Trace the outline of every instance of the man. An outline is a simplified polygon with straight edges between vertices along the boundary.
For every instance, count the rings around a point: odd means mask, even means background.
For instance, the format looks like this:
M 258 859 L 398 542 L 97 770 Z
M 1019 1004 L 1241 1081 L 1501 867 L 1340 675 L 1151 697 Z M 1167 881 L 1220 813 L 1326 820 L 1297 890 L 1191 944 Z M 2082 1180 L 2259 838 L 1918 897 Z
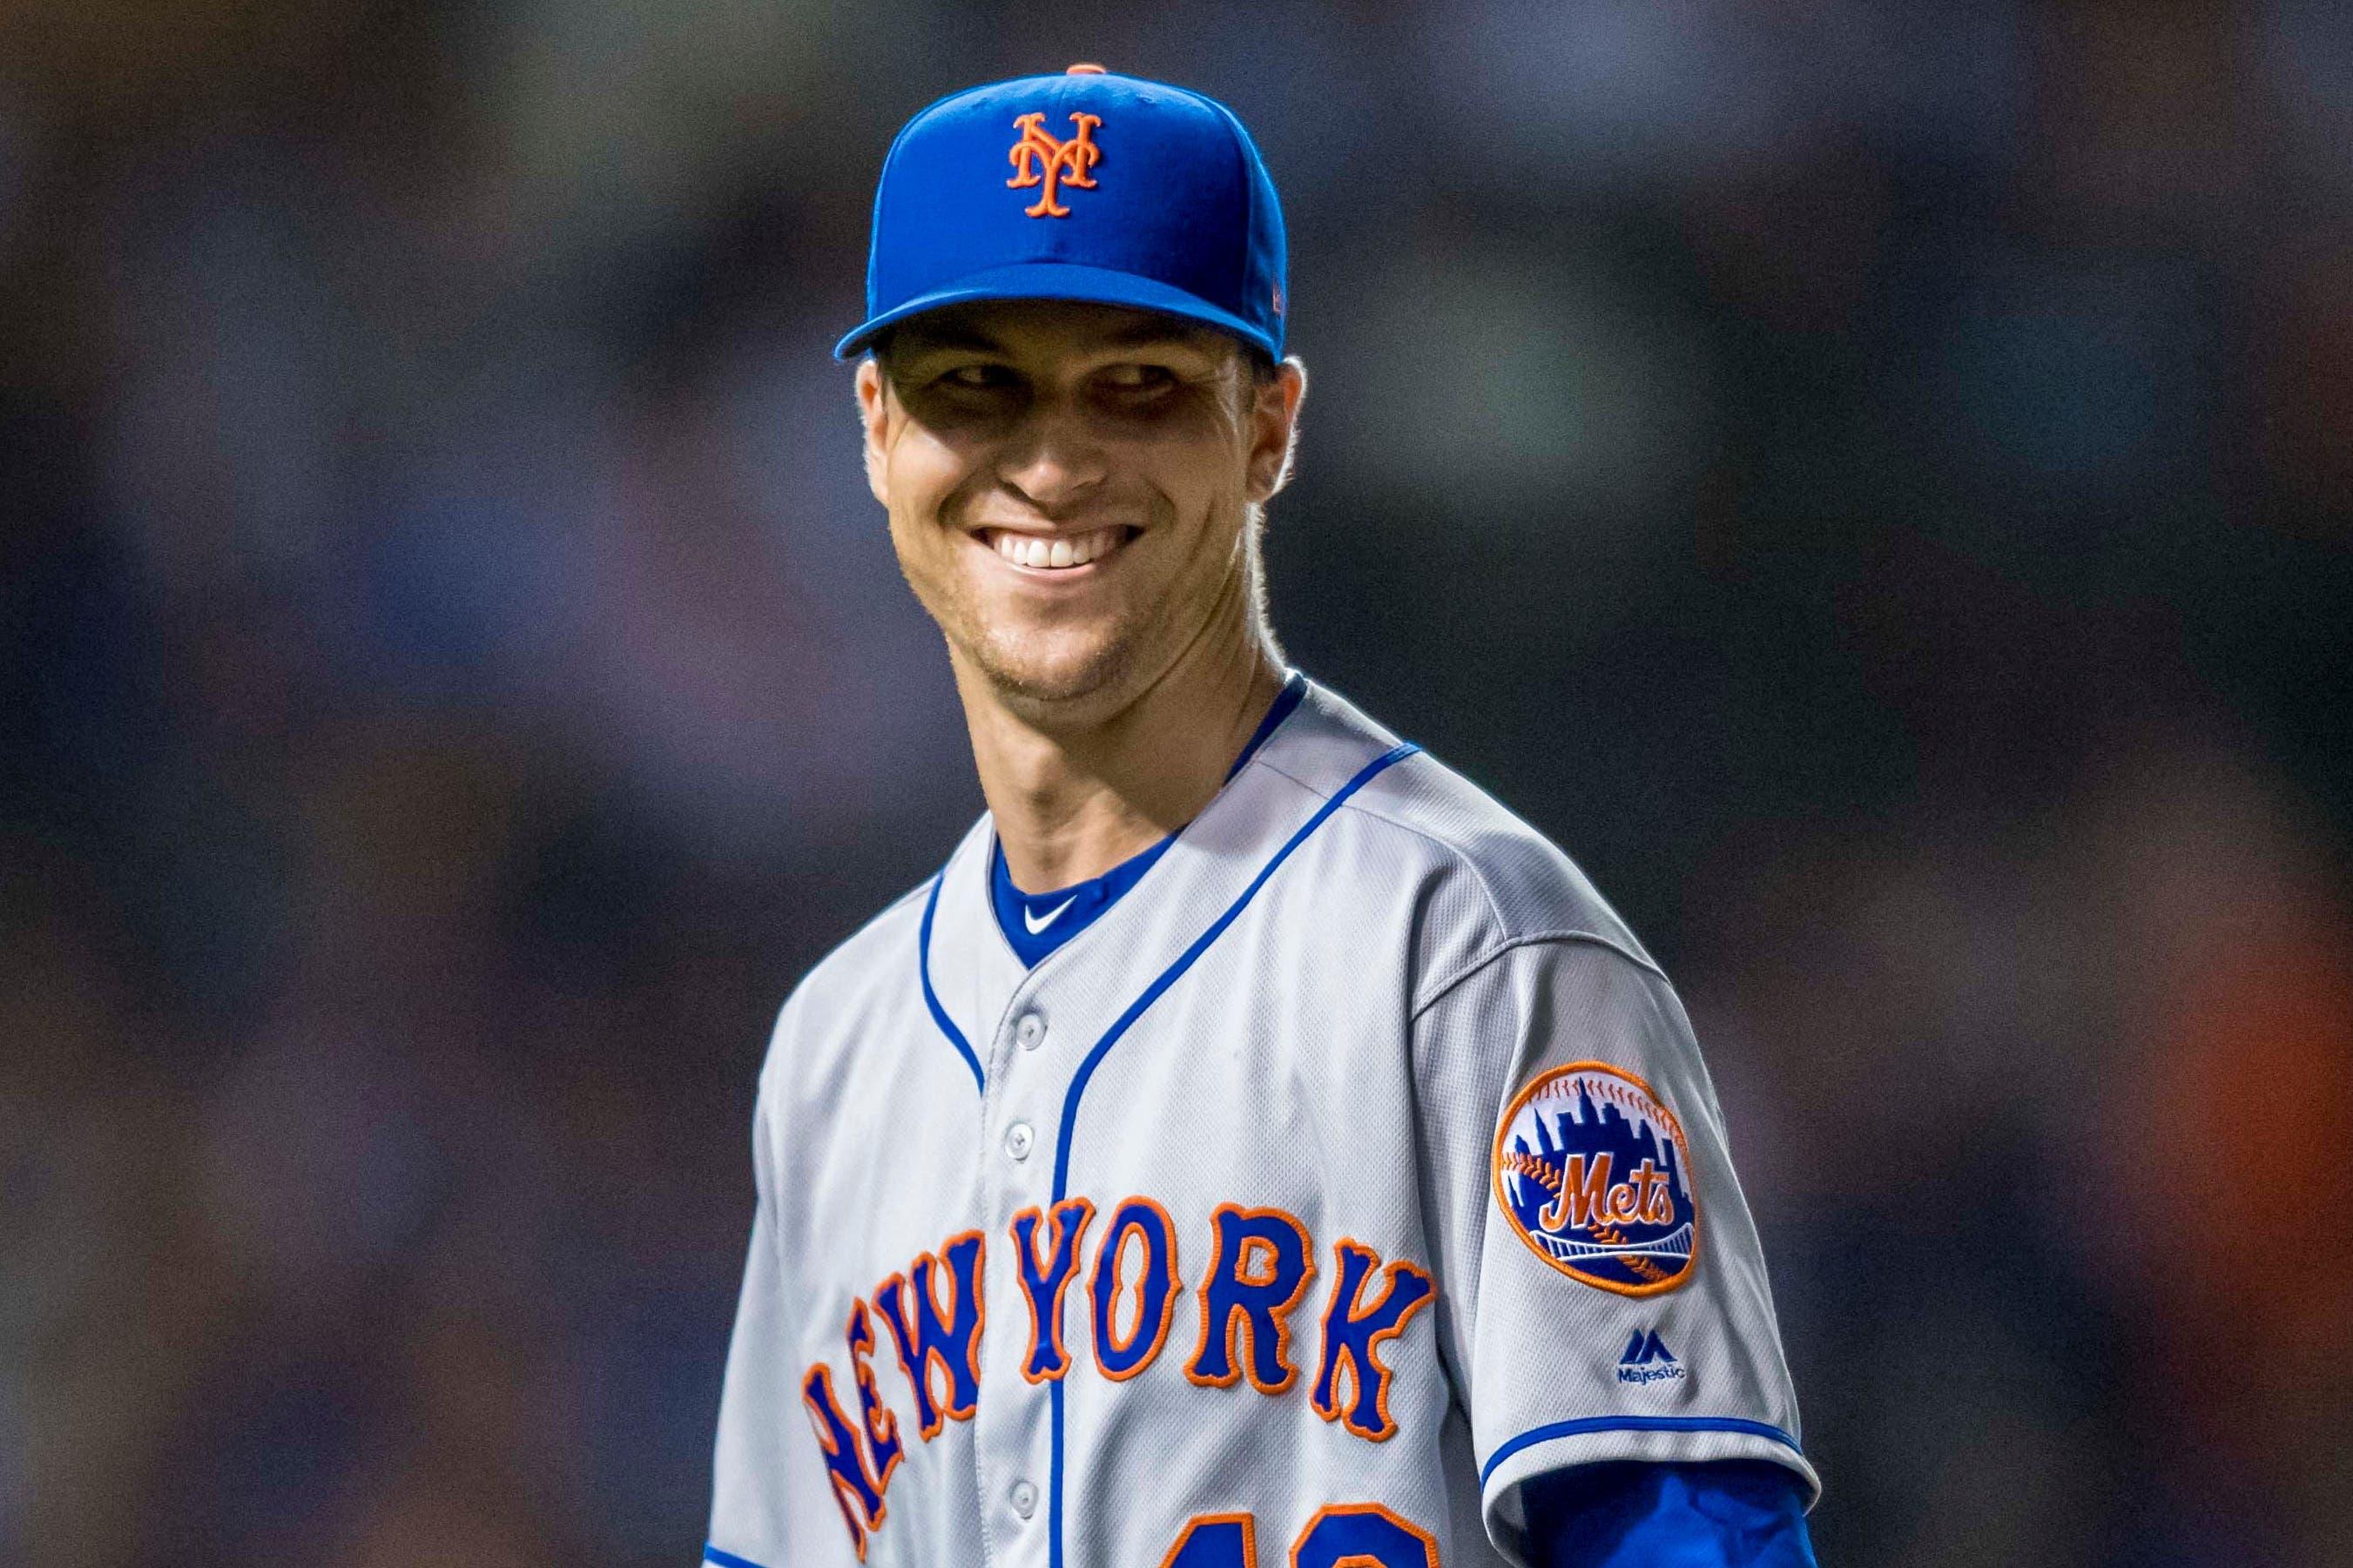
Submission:
M 1813 1493 L 1757 1243 L 1725 1150 L 1721 1115 L 1678 1001 L 1641 946 L 1563 855 L 1465 781 L 1282 665 L 1264 620 L 1260 510 L 1283 484 L 1306 377 L 1282 353 L 1285 247 L 1274 190 L 1246 132 L 1225 108 L 1183 89 L 1077 68 L 951 96 L 915 117 L 888 154 L 874 214 L 868 321 L 849 336 L 869 475 L 906 578 L 944 637 L 988 809 L 943 868 L 826 958 L 786 1002 L 760 1080 L 754 1139 L 758 1206 L 721 1412 L 709 1561 L 726 1568 L 848 1563 L 1193 1568 L 1436 1568 L 1440 1563 L 1810 1564 L 1802 1512 Z

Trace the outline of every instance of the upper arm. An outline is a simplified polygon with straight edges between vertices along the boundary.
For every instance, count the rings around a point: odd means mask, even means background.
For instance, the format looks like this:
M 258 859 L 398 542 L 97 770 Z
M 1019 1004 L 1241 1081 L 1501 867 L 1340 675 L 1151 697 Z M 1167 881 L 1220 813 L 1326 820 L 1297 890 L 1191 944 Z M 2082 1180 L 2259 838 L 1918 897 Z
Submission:
M 761 1563 L 776 1562 L 786 1537 L 781 1478 L 790 1473 L 783 1459 L 791 1420 L 797 1420 L 801 1400 L 788 1351 L 784 1269 L 777 1237 L 776 1173 L 765 1076 L 754 1116 L 753 1150 L 755 1203 L 737 1310 L 728 1352 L 713 1451 L 713 1489 L 709 1540 L 720 1549 Z
M 1489 1531 L 1505 1551 L 1525 1551 L 1521 1481 L 1551 1470 L 1612 1460 L 1760 1459 L 1789 1468 L 1811 1492 L 1818 1483 L 1799 1451 L 1796 1403 L 1781 1352 L 1761 1249 L 1730 1160 L 1720 1109 L 1680 1002 L 1656 970 L 1603 942 L 1561 937 L 1504 948 L 1428 1003 L 1415 1020 L 1414 1050 L 1433 1229 L 1450 1304 L 1440 1332 L 1471 1424 Z

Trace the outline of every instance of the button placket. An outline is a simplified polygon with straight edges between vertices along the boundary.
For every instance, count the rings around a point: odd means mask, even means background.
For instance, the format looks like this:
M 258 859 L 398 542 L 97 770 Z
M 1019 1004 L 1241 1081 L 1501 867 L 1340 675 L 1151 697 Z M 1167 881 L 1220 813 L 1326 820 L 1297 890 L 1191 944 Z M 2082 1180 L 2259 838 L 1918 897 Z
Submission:
M 991 1038 L 991 1066 L 983 1102 L 984 1151 L 993 1142 L 997 1152 L 986 1155 L 984 1185 L 997 1234 L 1005 1234 L 1016 1209 L 1047 1208 L 1053 1160 L 1044 1157 L 1054 1118 L 1067 1091 L 1056 1054 L 1047 1051 L 1085 1010 L 1069 995 L 1063 1000 L 1081 1010 L 1058 1009 L 1044 1001 L 1039 977 L 1033 974 L 1007 999 Z M 983 1399 L 975 1435 L 979 1443 L 976 1479 L 984 1498 L 993 1492 L 997 1501 L 987 1529 L 1006 1568 L 1044 1568 L 1050 1548 L 1045 1475 L 1050 1464 L 1049 1392 L 1014 1380 L 1014 1396 L 1000 1402 Z

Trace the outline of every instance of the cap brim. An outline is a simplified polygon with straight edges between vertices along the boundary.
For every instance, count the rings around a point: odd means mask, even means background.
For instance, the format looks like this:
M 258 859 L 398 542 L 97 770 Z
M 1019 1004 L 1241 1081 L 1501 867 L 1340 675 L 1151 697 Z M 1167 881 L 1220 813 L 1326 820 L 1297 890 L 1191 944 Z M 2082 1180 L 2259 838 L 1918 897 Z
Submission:
M 955 304 L 991 300 L 1046 300 L 1119 305 L 1172 315 L 1232 332 L 1275 358 L 1280 356 L 1275 342 L 1264 330 L 1176 287 L 1125 272 L 1072 264 L 1035 262 L 983 270 L 902 303 L 868 320 L 841 340 L 833 353 L 838 360 L 848 360 L 864 352 L 881 332 L 914 316 Z

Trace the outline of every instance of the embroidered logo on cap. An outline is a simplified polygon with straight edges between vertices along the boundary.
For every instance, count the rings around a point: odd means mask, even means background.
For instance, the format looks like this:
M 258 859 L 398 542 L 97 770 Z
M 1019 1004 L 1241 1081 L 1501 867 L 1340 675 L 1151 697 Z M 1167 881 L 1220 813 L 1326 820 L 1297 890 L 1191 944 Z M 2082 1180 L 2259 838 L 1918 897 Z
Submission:
M 1644 1080 L 1611 1065 L 1585 1061 L 1544 1072 L 1524 1089 L 1504 1113 L 1493 1151 L 1493 1189 L 1499 1205 L 1523 1240 L 1550 1265 L 1581 1282 L 1632 1297 L 1668 1291 L 1688 1281 L 1696 1252 L 1697 1205 L 1691 1184 L 1689 1149 L 1678 1121 Z
M 1101 149 L 1092 141 L 1092 131 L 1102 123 L 1101 116 L 1073 111 L 1070 117 L 1076 130 L 1068 140 L 1058 140 L 1044 129 L 1045 114 L 1039 111 L 1019 115 L 1014 123 L 1023 135 L 1008 152 L 1016 174 L 1006 183 L 1010 189 L 1043 187 L 1037 203 L 1024 209 L 1026 216 L 1064 217 L 1071 211 L 1058 199 L 1061 185 L 1083 189 L 1094 189 L 1097 183 L 1088 173 L 1101 159 Z

